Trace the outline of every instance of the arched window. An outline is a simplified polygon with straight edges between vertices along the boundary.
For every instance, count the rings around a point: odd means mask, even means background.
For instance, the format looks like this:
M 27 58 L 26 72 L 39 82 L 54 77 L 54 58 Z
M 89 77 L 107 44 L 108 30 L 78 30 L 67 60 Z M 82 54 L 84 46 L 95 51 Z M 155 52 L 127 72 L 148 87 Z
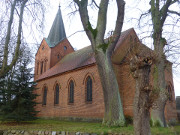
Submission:
M 41 75 L 43 72 L 43 60 L 41 63 Z
M 64 48 L 65 52 L 67 49 L 67 47 L 65 45 Z
M 172 90 L 170 85 L 168 85 L 167 88 L 169 96 L 169 101 L 172 101 L 173 99 L 172 94 Z
M 92 101 L 92 80 L 90 76 L 87 77 L 86 86 L 86 101 Z
M 42 105 L 46 105 L 47 99 L 47 88 L 48 87 L 44 86 L 43 91 L 43 98 Z
M 54 100 L 54 104 L 59 104 L 59 86 L 60 85 L 56 84 L 55 89 L 55 95 Z
M 47 61 L 45 59 L 44 64 L 44 72 L 46 72 L 46 67 Z
M 39 61 L 37 64 L 37 69 L 36 70 L 38 76 L 39 68 Z
M 69 103 L 74 103 L 74 82 L 71 80 L 69 84 Z

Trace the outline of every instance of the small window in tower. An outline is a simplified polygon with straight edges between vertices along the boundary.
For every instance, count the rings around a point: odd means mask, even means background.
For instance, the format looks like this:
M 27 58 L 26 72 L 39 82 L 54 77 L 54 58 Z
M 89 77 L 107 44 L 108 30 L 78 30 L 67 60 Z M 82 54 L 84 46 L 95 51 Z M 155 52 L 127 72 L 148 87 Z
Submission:
M 58 53 L 57 58 L 60 59 L 60 55 Z
M 68 47 L 64 46 L 64 50 L 67 50 L 67 48 Z
M 42 50 L 44 50 L 44 46 L 43 45 Z

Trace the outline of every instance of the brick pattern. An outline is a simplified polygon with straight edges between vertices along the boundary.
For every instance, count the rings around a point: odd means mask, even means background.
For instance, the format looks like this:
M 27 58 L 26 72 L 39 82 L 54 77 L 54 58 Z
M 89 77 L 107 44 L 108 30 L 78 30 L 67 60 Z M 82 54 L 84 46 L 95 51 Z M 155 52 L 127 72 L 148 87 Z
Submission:
M 48 86 L 47 103 L 44 107 L 42 104 L 37 104 L 36 109 L 41 112 L 38 115 L 42 117 L 85 117 L 98 118 L 102 118 L 104 114 L 104 102 L 102 88 L 96 65 L 92 65 L 78 70 L 72 71 L 74 72 L 65 73 L 61 75 L 48 79 L 38 82 L 37 86 L 37 94 L 42 96 L 37 97 L 37 102 L 42 102 L 42 98 L 43 88 L 44 85 Z M 85 99 L 85 91 L 86 87 L 85 84 L 86 78 L 90 75 L 93 81 L 92 88 L 92 101 L 91 103 L 87 103 Z M 68 84 L 72 79 L 74 82 L 74 103 L 72 104 L 68 104 Z M 60 85 L 59 105 L 54 105 L 54 93 L 56 82 Z
M 40 46 L 36 54 L 35 63 L 35 75 L 34 80 L 37 80 L 41 74 L 41 64 L 43 61 L 43 66 L 42 73 L 43 73 L 54 66 L 57 62 L 58 62 L 66 55 L 72 52 L 74 52 L 74 51 L 73 47 L 72 47 L 67 39 L 65 39 L 62 41 L 57 45 L 53 48 L 50 48 L 44 38 L 43 41 L 42 41 Z M 64 46 L 68 47 L 67 48 L 65 51 Z
M 50 69 L 52 67 L 66 55 L 72 52 L 74 52 L 74 51 L 73 47 L 72 47 L 67 39 L 64 39 L 64 40 L 59 43 L 59 44 L 52 48 L 51 49 L 51 54 L 50 65 Z M 65 46 L 66 48 L 67 49 L 64 48 Z
M 176 103 L 175 98 L 175 94 L 173 82 L 172 66 L 170 63 L 167 63 L 167 65 L 165 73 L 165 79 L 167 83 L 167 85 L 171 85 L 172 89 L 171 88 L 172 92 L 171 90 L 172 99 L 170 102 L 169 99 L 166 103 L 165 112 L 165 116 L 167 121 L 170 121 L 174 119 L 177 119 Z
M 94 63 L 89 64 L 82 67 L 79 67 L 70 71 L 63 72 L 57 75 L 46 78 L 38 81 L 36 93 L 41 96 L 36 97 L 37 102 L 42 103 L 43 87 L 46 86 L 48 87 L 47 98 L 47 104 L 43 106 L 39 103 L 36 107 L 36 111 L 40 111 L 38 115 L 41 117 L 73 117 L 96 118 L 103 118 L 104 114 L 104 101 L 102 87 L 96 64 Z M 135 33 L 133 29 L 128 32 L 129 34 L 125 40 L 123 37 L 123 41 L 120 46 L 116 50 L 112 58 L 117 79 L 125 116 L 126 115 L 133 116 L 133 103 L 135 91 L 135 82 L 130 73 L 129 65 L 124 62 L 129 59 L 128 53 L 130 48 L 132 44 L 130 42 L 130 37 L 132 37 L 138 41 L 138 38 Z M 57 55 L 63 56 L 74 51 L 68 40 L 65 39 L 54 48 L 49 48 L 45 40 L 43 40 L 39 49 L 36 55 L 35 74 L 37 71 L 37 62 L 47 58 L 47 62 L 46 69 L 47 70 L 54 66 L 59 60 L 57 60 Z M 166 78 L 166 82 L 172 85 L 173 91 L 172 89 L 173 100 L 167 102 L 165 110 L 165 114 L 167 121 L 177 118 L 174 89 L 173 86 L 172 65 L 168 62 L 165 74 Z M 92 102 L 86 102 L 86 79 L 89 75 L 93 81 L 92 90 Z M 69 89 L 68 85 L 71 80 L 75 81 L 74 82 L 74 103 L 68 104 L 68 93 Z M 54 104 L 55 85 L 58 83 L 60 87 L 59 96 L 59 104 L 55 105 Z M 64 45 L 66 45 L 68 50 L 64 51 Z M 35 76 L 35 80 L 40 76 L 36 74 Z M 40 71 L 40 66 L 38 70 Z M 126 56 L 126 59 L 123 58 Z

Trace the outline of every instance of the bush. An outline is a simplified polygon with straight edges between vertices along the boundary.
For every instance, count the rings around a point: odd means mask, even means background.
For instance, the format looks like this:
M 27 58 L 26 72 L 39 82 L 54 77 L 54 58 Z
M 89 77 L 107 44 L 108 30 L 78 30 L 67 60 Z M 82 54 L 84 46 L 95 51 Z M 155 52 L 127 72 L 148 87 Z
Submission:
M 125 115 L 126 126 L 127 125 L 132 125 L 133 123 L 133 118 L 131 116 L 127 115 Z
M 177 125 L 177 123 L 176 119 L 171 119 L 170 121 L 169 119 L 168 126 L 173 126 Z

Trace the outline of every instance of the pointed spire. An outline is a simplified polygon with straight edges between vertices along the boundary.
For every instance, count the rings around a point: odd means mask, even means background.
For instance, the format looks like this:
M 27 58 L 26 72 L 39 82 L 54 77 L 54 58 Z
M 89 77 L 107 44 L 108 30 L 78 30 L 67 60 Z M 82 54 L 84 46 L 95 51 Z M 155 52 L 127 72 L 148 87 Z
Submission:
M 59 8 L 54 21 L 49 34 L 47 40 L 48 40 L 48 44 L 50 47 L 54 47 L 55 46 L 61 41 L 65 38 L 66 38 L 66 35 L 63 21 L 61 11 L 60 6 L 59 4 Z

